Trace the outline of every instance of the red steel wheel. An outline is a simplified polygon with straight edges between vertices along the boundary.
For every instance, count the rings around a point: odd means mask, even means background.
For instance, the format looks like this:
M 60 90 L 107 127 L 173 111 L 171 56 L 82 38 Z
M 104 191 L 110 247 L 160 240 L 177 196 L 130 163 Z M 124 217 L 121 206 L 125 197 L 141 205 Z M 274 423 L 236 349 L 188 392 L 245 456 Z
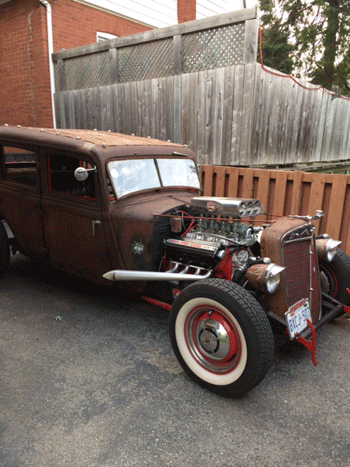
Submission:
M 245 290 L 236 284 L 220 279 L 207 279 L 188 286 L 175 301 L 170 314 L 169 325 L 169 330 L 174 352 L 185 371 L 192 379 L 207 389 L 225 396 L 232 397 L 240 395 L 255 387 L 263 378 L 267 372 L 271 363 L 273 355 L 273 337 L 270 325 L 266 314 L 256 300 Z
M 186 344 L 190 351 L 196 358 L 198 363 L 206 369 L 215 373 L 227 374 L 238 364 L 242 355 L 242 342 L 237 327 L 237 323 L 234 323 L 224 311 L 217 308 L 207 303 L 200 305 L 189 311 L 184 326 Z

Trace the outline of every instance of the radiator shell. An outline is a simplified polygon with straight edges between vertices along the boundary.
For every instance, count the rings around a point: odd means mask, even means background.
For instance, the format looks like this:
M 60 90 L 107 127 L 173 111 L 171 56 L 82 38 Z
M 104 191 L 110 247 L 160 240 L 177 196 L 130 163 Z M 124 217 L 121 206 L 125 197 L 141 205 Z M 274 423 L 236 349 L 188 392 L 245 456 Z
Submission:
M 317 322 L 320 318 L 321 310 L 321 297 L 319 271 L 316 251 L 314 229 L 313 225 L 308 222 L 301 219 L 283 218 L 264 230 L 261 240 L 261 256 L 270 258 L 272 262 L 285 267 L 285 269 L 281 274 L 281 282 L 276 292 L 271 295 L 266 294 L 266 302 L 269 309 L 281 318 L 285 320 L 285 314 L 290 307 L 302 299 L 308 299 L 310 305 L 311 319 L 313 323 Z

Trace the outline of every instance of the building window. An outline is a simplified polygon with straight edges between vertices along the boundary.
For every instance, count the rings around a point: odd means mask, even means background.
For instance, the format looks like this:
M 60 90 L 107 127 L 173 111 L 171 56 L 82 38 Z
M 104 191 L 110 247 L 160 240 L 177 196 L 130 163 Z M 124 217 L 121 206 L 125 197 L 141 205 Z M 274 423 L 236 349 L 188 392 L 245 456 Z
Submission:
M 118 38 L 118 36 L 108 33 L 100 32 L 96 32 L 96 42 L 101 42 L 112 39 Z

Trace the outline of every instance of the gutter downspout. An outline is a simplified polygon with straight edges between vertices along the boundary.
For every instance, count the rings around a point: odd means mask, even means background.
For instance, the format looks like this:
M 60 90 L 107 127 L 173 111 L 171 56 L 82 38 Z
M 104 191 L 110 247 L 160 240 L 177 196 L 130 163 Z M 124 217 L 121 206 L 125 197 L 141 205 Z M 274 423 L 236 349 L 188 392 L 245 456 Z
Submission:
M 53 39 L 52 18 L 52 14 L 51 7 L 50 3 L 46 0 L 40 0 L 38 1 L 46 7 L 47 32 L 48 46 L 49 65 L 50 83 L 51 102 L 52 108 L 52 114 L 53 128 L 56 128 L 56 119 L 55 106 L 54 95 L 55 91 L 54 72 L 52 57 L 53 49 Z

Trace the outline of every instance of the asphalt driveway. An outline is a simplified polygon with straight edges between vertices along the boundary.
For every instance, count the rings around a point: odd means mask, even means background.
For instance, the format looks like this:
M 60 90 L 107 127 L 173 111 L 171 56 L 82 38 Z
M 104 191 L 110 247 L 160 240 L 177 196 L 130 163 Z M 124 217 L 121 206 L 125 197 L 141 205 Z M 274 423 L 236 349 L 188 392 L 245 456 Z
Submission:
M 242 398 L 227 400 L 203 390 L 186 377 L 173 355 L 167 332 L 167 313 L 122 292 L 100 287 L 60 273 L 17 254 L 12 260 L 8 274 L 0 283 L 0 467 L 105 467 L 118 466 L 235 467 L 292 466 L 309 467 L 350 466 L 350 388 L 349 367 L 350 345 L 350 321 L 342 318 L 324 327 L 318 334 L 316 355 L 318 366 L 313 368 L 307 349 L 281 338 L 277 339 L 274 363 L 271 371 L 259 386 Z

